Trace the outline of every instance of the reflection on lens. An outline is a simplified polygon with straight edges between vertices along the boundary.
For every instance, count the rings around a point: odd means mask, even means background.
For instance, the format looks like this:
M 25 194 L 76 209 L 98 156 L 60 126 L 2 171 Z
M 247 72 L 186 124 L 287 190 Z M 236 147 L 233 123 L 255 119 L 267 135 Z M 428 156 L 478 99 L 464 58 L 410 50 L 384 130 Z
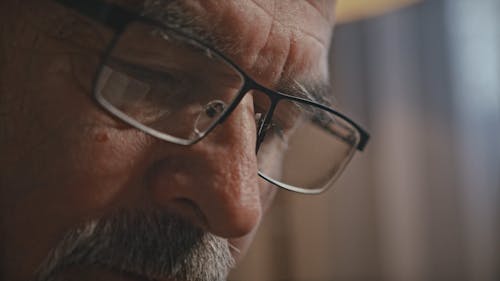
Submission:
M 215 101 L 211 101 L 206 105 L 205 105 L 197 118 L 195 123 L 194 132 L 199 135 L 206 131 L 213 122 L 218 119 L 227 107 L 227 105 L 223 101 L 217 100 L 213 100 Z
M 279 165 L 259 165 L 260 174 L 268 180 L 291 190 L 309 193 L 316 193 L 328 188 L 342 171 L 353 155 L 360 138 L 356 129 L 340 117 L 316 107 L 288 101 L 281 101 L 274 113 L 272 123 L 280 127 L 283 133 L 281 137 L 277 134 L 266 135 L 266 139 L 262 144 L 258 154 L 267 153 L 271 150 L 275 151 L 273 158 L 260 162 L 279 161 Z M 261 154 L 259 158 L 267 157 L 267 155 Z

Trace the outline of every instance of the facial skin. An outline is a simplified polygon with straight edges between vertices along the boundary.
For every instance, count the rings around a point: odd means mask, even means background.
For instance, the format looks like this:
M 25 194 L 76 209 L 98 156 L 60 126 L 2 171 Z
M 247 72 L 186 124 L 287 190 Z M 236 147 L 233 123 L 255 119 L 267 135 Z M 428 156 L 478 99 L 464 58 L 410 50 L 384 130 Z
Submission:
M 120 210 L 163 210 L 181 217 L 206 232 L 228 240 L 233 247 L 231 253 L 237 261 L 243 256 L 277 189 L 265 183 L 257 176 L 257 160 L 255 154 L 255 126 L 252 97 L 248 94 L 228 119 L 199 143 L 185 147 L 164 142 L 121 123 L 96 104 L 91 95 L 91 85 L 98 59 L 111 35 L 111 30 L 54 3 L 45 1 L 3 1 L 1 8 L 4 28 L 1 51 L 0 128 L 0 195 L 1 200 L 0 243 L 1 247 L 0 268 L 3 280 L 31 280 L 37 269 L 67 232 L 86 221 L 106 217 Z M 320 81 L 327 79 L 327 55 L 331 32 L 334 1 L 276 0 L 205 1 L 187 0 L 180 4 L 215 37 L 224 41 L 226 55 L 257 81 L 269 87 L 278 87 L 294 81 Z M 145 280 L 97 268 L 85 268 L 74 265 L 63 273 L 65 280 Z M 132 8 L 136 1 L 112 1 Z

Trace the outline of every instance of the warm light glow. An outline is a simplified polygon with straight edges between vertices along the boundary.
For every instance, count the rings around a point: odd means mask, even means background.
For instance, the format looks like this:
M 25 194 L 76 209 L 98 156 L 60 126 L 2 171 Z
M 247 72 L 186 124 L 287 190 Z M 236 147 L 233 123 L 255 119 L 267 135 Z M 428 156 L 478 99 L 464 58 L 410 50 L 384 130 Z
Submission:
M 337 22 L 346 22 L 360 19 L 377 15 L 388 11 L 394 9 L 400 8 L 407 5 L 412 4 L 420 1 L 418 0 L 338 0 L 336 15 L 337 13 Z

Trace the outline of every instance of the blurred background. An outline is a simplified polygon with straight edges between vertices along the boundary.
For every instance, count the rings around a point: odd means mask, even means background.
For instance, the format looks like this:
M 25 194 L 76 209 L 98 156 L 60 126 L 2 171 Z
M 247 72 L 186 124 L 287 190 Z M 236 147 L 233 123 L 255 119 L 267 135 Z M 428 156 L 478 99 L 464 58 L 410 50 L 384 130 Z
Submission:
M 319 196 L 306 196 L 283 192 L 279 194 L 275 205 L 266 219 L 249 254 L 239 269 L 230 276 L 229 280 L 352 281 L 376 280 L 399 281 L 445 280 L 500 281 L 500 0 L 428 0 L 422 3 L 377 17 L 340 25 L 336 28 L 331 60 L 337 98 L 343 111 L 365 126 L 373 136 L 366 152 L 357 155 L 333 189 Z

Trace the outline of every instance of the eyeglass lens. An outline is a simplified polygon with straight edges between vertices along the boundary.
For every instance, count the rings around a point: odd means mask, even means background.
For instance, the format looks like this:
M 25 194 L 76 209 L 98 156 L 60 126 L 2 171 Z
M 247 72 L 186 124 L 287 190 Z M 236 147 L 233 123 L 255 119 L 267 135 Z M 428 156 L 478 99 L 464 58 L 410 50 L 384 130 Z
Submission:
M 259 168 L 261 175 L 273 183 L 294 191 L 306 193 L 317 193 L 329 187 L 342 171 L 354 153 L 360 138 L 358 132 L 353 126 L 334 114 L 312 105 L 286 100 L 279 100 L 268 126 L 265 137 L 258 150 Z M 269 161 L 270 157 L 280 161 Z
M 186 141 L 194 141 L 202 137 L 209 128 L 214 125 L 237 96 L 243 84 L 243 78 L 235 69 L 209 50 L 198 45 L 191 41 L 182 40 L 179 36 L 169 31 L 139 23 L 135 23 L 128 26 L 127 30 L 123 33 L 108 56 L 101 70 L 97 80 L 97 95 L 124 116 L 163 134 Z
M 191 143 L 203 137 L 218 121 L 239 95 L 245 81 L 243 75 L 228 62 L 206 47 L 169 30 L 138 22 L 129 25 L 112 47 L 97 76 L 95 87 L 95 94 L 99 102 L 119 118 L 133 126 L 168 141 L 181 144 Z M 277 185 L 295 191 L 307 193 L 316 193 L 326 189 L 339 174 L 354 152 L 359 140 L 359 135 L 353 126 L 336 115 L 315 106 L 284 99 L 277 103 L 270 123 L 266 127 L 265 137 L 258 150 L 259 172 L 264 178 Z M 257 125 L 264 120 L 270 109 L 269 97 L 257 91 L 252 91 L 254 98 L 254 108 Z

